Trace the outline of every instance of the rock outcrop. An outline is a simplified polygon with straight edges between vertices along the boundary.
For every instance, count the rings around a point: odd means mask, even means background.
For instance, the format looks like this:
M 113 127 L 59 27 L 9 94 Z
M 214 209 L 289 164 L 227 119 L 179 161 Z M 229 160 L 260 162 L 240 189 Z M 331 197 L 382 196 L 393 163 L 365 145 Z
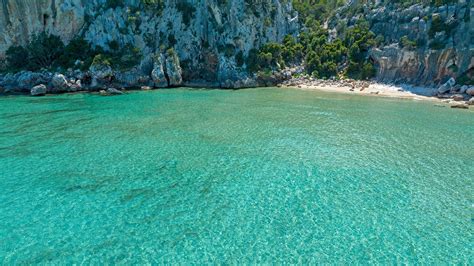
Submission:
M 151 77 L 153 81 L 153 85 L 158 88 L 163 88 L 168 86 L 168 82 L 166 77 L 165 75 L 163 63 L 163 57 L 161 54 L 157 54 L 153 56 L 153 68 L 151 73 Z
M 173 87 L 181 85 L 183 81 L 182 78 L 182 70 L 180 64 L 179 59 L 175 52 L 173 50 L 169 50 L 167 53 L 166 60 L 166 72 L 168 79 L 168 85 Z
M 376 4 L 370 8 L 366 7 L 359 17 L 366 13 L 365 18 L 370 24 L 372 30 L 382 42 L 382 46 L 370 51 L 370 57 L 378 68 L 377 79 L 384 82 L 403 82 L 424 85 L 434 85 L 446 82 L 450 77 L 459 78 L 465 76 L 474 69 L 474 8 L 471 1 L 462 0 L 455 4 L 436 7 L 432 5 L 426 6 L 419 4 L 413 5 L 407 8 L 397 7 L 393 4 Z M 359 18 L 339 18 L 347 20 Z
M 97 64 L 82 76 L 75 78 L 75 82 L 68 81 L 68 87 L 60 90 L 75 91 L 86 87 L 95 90 L 105 89 L 110 84 L 127 87 L 138 87 L 145 86 L 162 87 L 198 84 L 235 88 L 265 84 L 269 84 L 280 79 L 279 77 L 254 77 L 245 71 L 246 65 L 243 59 L 247 57 L 251 50 L 270 42 L 279 42 L 288 34 L 297 35 L 302 29 L 295 12 L 290 1 L 275 0 L 259 1 L 238 0 L 228 1 L 204 0 L 182 1 L 163 1 L 163 5 L 134 0 L 109 1 L 105 0 L 0 0 L 0 59 L 5 56 L 5 52 L 11 45 L 24 45 L 34 35 L 44 31 L 61 37 L 66 43 L 76 36 L 81 36 L 94 46 L 109 51 L 129 46 L 136 48 L 142 53 L 141 64 L 125 71 L 119 71 L 105 64 Z M 388 1 L 347 1 L 347 5 L 335 12 L 335 16 L 326 24 L 332 34 L 337 35 L 361 19 L 365 19 L 377 37 L 379 45 L 369 51 L 370 60 L 376 65 L 378 81 L 395 82 L 434 86 L 446 83 L 451 78 L 474 81 L 474 9 L 472 0 L 461 0 L 456 3 L 442 6 L 415 4 L 407 7 Z M 21 77 L 16 75 L 3 77 L 0 84 L 6 91 L 28 92 L 35 85 L 48 83 L 51 78 L 40 74 L 22 72 Z M 171 56 L 163 51 L 171 47 L 176 52 Z M 9 83 L 12 79 L 22 84 L 14 88 Z M 88 81 L 77 85 L 77 80 Z
M 221 1 L 196 0 L 192 1 L 163 1 L 163 5 L 150 3 L 143 7 L 143 1 L 131 0 L 116 1 L 118 4 L 110 5 L 111 1 L 99 0 L 0 0 L 0 59 L 10 45 L 24 45 L 33 35 L 44 31 L 60 36 L 63 41 L 67 42 L 76 36 L 82 36 L 95 46 L 99 46 L 106 50 L 113 49 L 112 41 L 122 47 L 130 45 L 139 49 L 145 58 L 153 53 L 162 53 L 162 47 L 175 49 L 176 55 L 171 57 L 167 56 L 162 63 L 169 73 L 167 83 L 172 86 L 177 86 L 187 82 L 223 82 L 230 76 L 238 76 L 244 74 L 244 66 L 237 67 L 236 60 L 237 53 L 247 55 L 251 49 L 256 48 L 270 41 L 280 41 L 288 34 L 297 34 L 299 27 L 297 16 L 290 2 L 277 0 L 249 2 L 245 0 Z M 150 76 L 150 82 L 137 82 L 160 87 L 164 85 L 163 77 L 158 66 L 154 74 L 133 72 L 117 75 L 124 84 L 134 83 L 144 75 Z M 91 69 L 94 85 L 100 86 L 111 74 L 111 69 Z M 225 64 L 233 67 L 221 67 Z

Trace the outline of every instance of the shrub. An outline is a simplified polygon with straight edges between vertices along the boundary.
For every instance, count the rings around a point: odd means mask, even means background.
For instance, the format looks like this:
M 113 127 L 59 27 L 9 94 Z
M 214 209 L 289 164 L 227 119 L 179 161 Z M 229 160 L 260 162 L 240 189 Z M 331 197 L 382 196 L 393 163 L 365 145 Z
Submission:
M 113 40 L 109 44 L 110 51 L 106 52 L 100 47 L 93 49 L 87 41 L 81 38 L 72 39 L 66 47 L 58 36 L 50 35 L 43 33 L 33 37 L 31 41 L 24 47 L 18 46 L 12 46 L 6 51 L 7 68 L 12 71 L 30 70 L 35 71 L 45 68 L 59 67 L 64 68 L 69 68 L 75 66 L 76 61 L 82 61 L 80 68 L 83 70 L 88 69 L 91 64 L 98 64 L 100 63 L 109 65 L 116 69 L 125 70 L 129 69 L 139 64 L 142 58 L 142 54 L 138 48 L 128 45 L 121 47 L 119 43 Z
M 38 70 L 42 68 L 48 68 L 52 67 L 54 63 L 57 61 L 64 51 L 64 44 L 58 36 L 46 34 L 47 33 L 43 32 L 38 35 L 34 36 L 26 48 L 28 51 L 28 68 L 33 71 Z
M 21 46 L 10 46 L 6 52 L 7 68 L 10 70 L 14 71 L 18 71 L 24 69 L 26 69 L 28 64 L 28 50 L 25 48 Z
M 111 59 L 107 56 L 103 54 L 99 54 L 94 57 L 91 65 L 94 66 L 111 66 Z
M 417 42 L 409 39 L 408 36 L 403 36 L 400 40 L 400 45 L 404 48 L 406 48 L 410 50 L 416 49 L 417 45 Z
M 58 60 L 58 64 L 62 67 L 66 68 L 73 67 L 77 60 L 84 61 L 82 67 L 85 69 L 89 67 L 96 53 L 87 41 L 81 38 L 78 38 L 71 40 L 69 44 L 65 47 L 63 52 L 61 56 L 60 56 Z

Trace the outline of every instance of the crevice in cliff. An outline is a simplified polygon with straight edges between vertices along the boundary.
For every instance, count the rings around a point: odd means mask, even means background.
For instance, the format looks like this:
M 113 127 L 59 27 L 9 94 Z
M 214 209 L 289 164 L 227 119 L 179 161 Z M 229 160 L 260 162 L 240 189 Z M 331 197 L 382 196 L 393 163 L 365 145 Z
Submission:
M 49 15 L 47 14 L 43 14 L 43 28 L 45 31 L 48 23 Z
M 11 25 L 9 12 L 8 5 L 8 0 L 2 0 L 2 5 L 3 13 L 5 20 L 7 24 L 7 26 L 10 26 Z
M 56 7 L 56 2 L 57 1 L 53 0 L 51 2 L 51 8 L 53 23 L 54 26 L 56 23 L 57 12 Z
M 163 71 L 167 84 L 167 85 L 169 88 L 171 84 L 169 74 L 168 76 L 168 71 L 166 61 L 165 59 L 165 63 L 162 63 Z

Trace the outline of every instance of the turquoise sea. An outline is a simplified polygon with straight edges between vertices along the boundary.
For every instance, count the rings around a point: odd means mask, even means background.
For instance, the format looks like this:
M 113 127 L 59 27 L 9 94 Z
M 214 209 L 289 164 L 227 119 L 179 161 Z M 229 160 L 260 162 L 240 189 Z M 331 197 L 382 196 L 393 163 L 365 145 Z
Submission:
M 0 97 L 0 264 L 99 264 L 227 263 L 432 264 L 474 264 L 474 111 L 439 107 L 434 103 L 284 89 L 269 88 L 232 91 L 180 89 L 134 92 L 123 96 L 105 97 L 89 94 L 60 95 L 37 98 L 21 96 Z

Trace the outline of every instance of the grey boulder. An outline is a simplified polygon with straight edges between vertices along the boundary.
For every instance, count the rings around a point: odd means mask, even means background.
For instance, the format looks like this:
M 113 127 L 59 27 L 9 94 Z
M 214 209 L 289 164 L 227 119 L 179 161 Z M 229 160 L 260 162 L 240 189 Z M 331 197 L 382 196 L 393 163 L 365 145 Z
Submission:
M 46 94 L 47 92 L 47 88 L 44 84 L 40 84 L 40 85 L 35 86 L 30 90 L 30 94 L 33 96 L 42 96 Z
M 474 96 L 474 87 L 472 87 L 466 90 L 466 94 L 471 95 L 469 96 Z
M 454 78 L 450 78 L 446 83 L 439 87 L 438 91 L 441 95 L 442 94 L 449 92 L 453 86 L 454 86 L 456 82 Z
M 120 95 L 124 94 L 123 92 L 114 88 L 108 88 L 106 92 L 108 93 L 106 94 L 113 95 Z
M 66 78 L 63 74 L 55 74 L 52 79 L 51 81 L 52 85 L 56 91 L 68 91 L 70 86 Z

